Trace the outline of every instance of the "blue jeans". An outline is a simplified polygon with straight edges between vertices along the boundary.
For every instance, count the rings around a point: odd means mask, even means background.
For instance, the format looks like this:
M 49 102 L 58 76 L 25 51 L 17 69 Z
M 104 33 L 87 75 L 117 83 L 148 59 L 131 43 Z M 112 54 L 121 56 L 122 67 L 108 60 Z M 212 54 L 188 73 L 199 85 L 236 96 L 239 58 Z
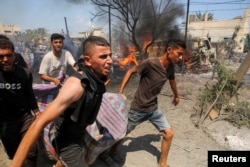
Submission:
M 135 127 L 145 121 L 150 121 L 157 129 L 160 132 L 166 129 L 171 128 L 170 124 L 169 123 L 164 115 L 159 108 L 151 112 L 139 112 L 131 109 L 129 113 L 128 114 L 128 124 L 127 129 L 128 133 L 135 129 Z

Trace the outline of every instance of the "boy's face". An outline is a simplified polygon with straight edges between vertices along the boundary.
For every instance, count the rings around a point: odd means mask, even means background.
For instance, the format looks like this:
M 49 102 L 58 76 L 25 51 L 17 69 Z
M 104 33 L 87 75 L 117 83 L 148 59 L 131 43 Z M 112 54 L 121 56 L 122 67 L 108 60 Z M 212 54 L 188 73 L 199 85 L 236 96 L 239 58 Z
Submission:
M 168 59 L 173 63 L 175 63 L 181 60 L 183 55 L 185 51 L 186 50 L 181 47 L 173 48 L 174 47 L 169 47 L 167 50 L 168 55 Z
M 96 74 L 97 77 L 101 78 L 104 76 L 109 76 L 111 72 L 112 60 L 111 55 L 111 51 L 109 46 L 96 46 L 92 48 L 91 55 L 84 55 L 85 64 L 90 67 L 92 71 Z
M 0 68 L 4 71 L 9 72 L 7 71 L 12 71 L 14 68 L 15 57 L 14 52 L 10 49 L 0 49 Z
M 53 39 L 51 43 L 54 51 L 56 52 L 60 52 L 62 50 L 63 46 L 63 39 L 59 39 L 61 38 L 57 39 Z

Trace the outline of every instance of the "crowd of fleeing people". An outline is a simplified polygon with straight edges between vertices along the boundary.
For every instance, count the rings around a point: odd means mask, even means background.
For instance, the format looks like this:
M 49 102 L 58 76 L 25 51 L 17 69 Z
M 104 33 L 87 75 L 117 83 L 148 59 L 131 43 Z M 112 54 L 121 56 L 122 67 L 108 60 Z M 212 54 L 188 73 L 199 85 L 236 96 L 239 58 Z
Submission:
M 13 43 L 6 37 L 2 35 L 0 37 L 0 139 L 8 157 L 11 161 L 10 167 L 33 167 L 37 166 L 37 160 L 40 149 L 42 149 L 44 143 L 42 134 L 44 129 L 49 123 L 53 122 L 56 130 L 56 136 L 51 142 L 56 151 L 58 158 L 54 165 L 56 167 L 88 167 L 89 165 L 85 158 L 87 149 L 84 140 L 86 133 L 86 127 L 95 121 L 102 102 L 103 95 L 106 91 L 106 84 L 110 79 L 110 75 L 112 71 L 112 53 L 110 45 L 106 39 L 96 36 L 90 36 L 82 42 L 83 53 L 80 59 L 76 61 L 70 52 L 63 49 L 64 36 L 56 33 L 51 35 L 51 51 L 44 55 L 39 68 L 39 77 L 47 84 L 53 84 L 60 87 L 60 91 L 50 104 L 46 107 L 45 111 L 40 112 L 34 92 L 32 87 L 33 81 L 32 73 L 23 60 L 21 55 L 15 52 Z M 141 77 L 138 86 L 131 104 L 128 116 L 127 134 L 134 130 L 136 126 L 148 120 L 152 123 L 163 136 L 161 148 L 161 155 L 159 159 L 159 167 L 168 167 L 167 159 L 172 140 L 174 133 L 166 117 L 158 107 L 158 102 L 157 97 L 165 83 L 168 80 L 174 96 L 172 103 L 176 106 L 180 102 L 175 79 L 174 64 L 180 61 L 187 45 L 182 41 L 177 39 L 170 39 L 167 43 L 163 54 L 153 58 L 147 58 L 127 71 L 121 83 L 120 88 L 117 93 L 122 94 L 132 74 L 138 73 Z M 112 166 L 113 163 L 124 164 L 125 160 L 119 153 L 118 147 L 124 140 L 120 140 L 111 147 L 100 154 L 100 158 L 108 164 Z M 67 79 L 63 80 L 59 77 L 62 73 L 67 74 L 67 66 L 71 66 L 74 72 L 69 75 Z

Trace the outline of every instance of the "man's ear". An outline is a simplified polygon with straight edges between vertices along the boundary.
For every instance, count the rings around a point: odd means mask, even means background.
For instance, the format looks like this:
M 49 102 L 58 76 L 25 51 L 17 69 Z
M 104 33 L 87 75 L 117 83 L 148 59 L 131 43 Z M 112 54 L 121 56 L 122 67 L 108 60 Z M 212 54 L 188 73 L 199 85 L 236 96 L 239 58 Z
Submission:
M 170 53 L 172 51 L 172 47 L 168 47 L 167 49 L 167 53 Z
M 87 66 L 91 66 L 90 59 L 90 57 L 85 55 L 83 57 L 84 60 L 84 64 Z

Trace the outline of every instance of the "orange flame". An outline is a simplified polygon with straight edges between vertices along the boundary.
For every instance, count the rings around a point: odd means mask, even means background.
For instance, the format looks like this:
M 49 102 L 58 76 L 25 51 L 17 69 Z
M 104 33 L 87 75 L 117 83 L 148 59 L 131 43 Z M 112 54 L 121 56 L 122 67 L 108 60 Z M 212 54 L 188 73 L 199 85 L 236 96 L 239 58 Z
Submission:
M 127 56 L 124 58 L 118 61 L 118 66 L 119 64 L 120 68 L 124 69 L 126 65 L 127 66 L 132 64 L 132 63 L 136 65 L 138 65 L 138 63 L 135 56 L 134 55 L 136 51 L 135 47 L 133 46 L 131 46 L 128 48 L 129 52 L 128 56 Z
M 122 66 L 128 65 L 132 63 L 135 63 L 133 64 L 138 65 L 138 63 L 136 59 L 133 55 L 129 54 L 131 55 L 129 55 L 123 59 L 119 61 L 119 65 Z

